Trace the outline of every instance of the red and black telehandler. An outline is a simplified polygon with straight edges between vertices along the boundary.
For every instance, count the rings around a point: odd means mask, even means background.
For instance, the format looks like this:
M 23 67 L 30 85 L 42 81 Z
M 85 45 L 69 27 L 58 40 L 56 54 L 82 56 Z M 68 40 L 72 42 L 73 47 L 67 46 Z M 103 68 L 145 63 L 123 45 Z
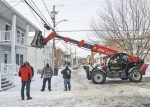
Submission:
M 93 70 L 90 71 L 86 69 L 87 78 L 90 80 L 92 79 L 93 82 L 97 84 L 101 84 L 105 83 L 106 77 L 111 78 L 119 78 L 123 80 L 127 80 L 128 79 L 133 82 L 140 82 L 142 79 L 142 75 L 144 75 L 146 70 L 148 66 L 148 64 L 145 64 L 143 60 L 138 57 L 133 56 L 125 53 L 121 53 L 118 51 L 113 49 L 107 48 L 107 47 L 95 44 L 94 45 L 92 44 L 87 43 L 83 40 L 79 41 L 66 37 L 61 36 L 54 32 L 50 33 L 47 37 L 48 38 L 43 38 L 40 31 L 35 32 L 35 36 L 31 44 L 33 47 L 42 48 L 45 44 L 46 46 L 47 42 L 54 38 L 56 38 L 66 41 L 64 42 L 69 42 L 77 45 L 77 46 L 85 48 L 91 50 L 92 52 L 96 52 L 107 55 L 107 60 L 101 67 L 101 69 L 94 67 Z

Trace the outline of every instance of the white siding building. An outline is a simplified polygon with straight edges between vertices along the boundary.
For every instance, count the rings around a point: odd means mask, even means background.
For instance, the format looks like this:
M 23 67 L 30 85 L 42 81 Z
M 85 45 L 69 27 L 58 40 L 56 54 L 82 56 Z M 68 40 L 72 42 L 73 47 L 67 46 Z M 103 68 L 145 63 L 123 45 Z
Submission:
M 27 60 L 27 40 L 29 33 L 29 32 L 33 32 L 38 29 L 36 26 L 35 26 L 28 20 L 20 14 L 7 3 L 4 1 L 0 1 L 0 90 L 4 89 L 7 87 L 2 85 L 4 84 L 1 82 L 13 76 L 12 74 L 17 71 L 18 71 L 17 66 L 19 67 L 19 66 L 23 64 L 23 62 Z M 14 81 L 12 80 L 11 80 L 12 82 Z
M 45 47 L 40 49 L 38 47 L 38 49 L 34 47 L 28 47 L 27 51 L 28 55 L 27 53 L 27 59 L 33 67 L 34 67 L 35 71 L 36 72 L 43 69 L 43 67 L 47 64 L 45 63 L 49 63 L 52 67 L 52 44 L 49 42 Z M 32 41 L 33 37 L 29 37 L 28 40 L 28 45 L 30 45 Z

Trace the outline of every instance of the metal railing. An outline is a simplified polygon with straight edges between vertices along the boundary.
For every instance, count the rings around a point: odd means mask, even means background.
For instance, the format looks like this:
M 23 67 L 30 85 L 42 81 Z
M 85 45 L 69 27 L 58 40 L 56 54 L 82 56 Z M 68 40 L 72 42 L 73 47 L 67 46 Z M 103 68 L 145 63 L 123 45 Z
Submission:
M 1 79 L 2 77 L 6 78 L 9 82 L 10 84 L 11 82 L 13 86 L 14 84 L 14 76 L 17 75 L 18 69 L 19 71 L 19 67 L 16 63 L 14 66 L 14 72 L 13 69 L 13 64 L 9 64 L 1 63 L 0 76 L 0 91 L 1 89 Z
M 8 31 L 0 31 L 0 42 L 11 42 L 11 36 L 12 38 L 11 34 L 12 36 L 12 31 L 10 30 Z
M 14 71 L 12 71 L 13 69 L 13 65 L 11 64 L 7 64 L 1 63 L 1 76 L 7 78 L 12 84 L 14 81 Z
M 17 37 L 16 39 L 16 43 L 23 45 L 25 45 L 26 44 L 25 39 L 27 38 L 23 37 Z
M 11 43 L 12 39 L 12 31 L 10 30 L 8 31 L 0 31 L 0 42 Z M 26 38 L 24 37 L 17 37 L 16 35 L 16 41 L 14 41 L 18 44 L 22 45 L 26 45 Z

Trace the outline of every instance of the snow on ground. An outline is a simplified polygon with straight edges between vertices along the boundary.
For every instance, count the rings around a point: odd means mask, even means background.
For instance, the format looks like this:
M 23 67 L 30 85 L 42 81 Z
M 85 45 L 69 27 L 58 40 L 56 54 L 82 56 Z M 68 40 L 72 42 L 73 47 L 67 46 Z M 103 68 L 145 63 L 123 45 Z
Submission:
M 146 77 L 150 77 L 150 64 L 146 70 L 146 74 L 145 75 Z
M 15 87 L 11 89 L 6 91 L 0 92 L 0 107 L 150 107 L 150 77 L 145 77 L 142 82 L 138 83 L 132 83 L 128 81 L 121 81 L 120 79 L 110 80 L 112 79 L 107 79 L 106 83 L 101 85 L 99 84 L 94 84 L 86 79 L 85 72 L 82 67 L 81 69 L 73 70 L 72 73 L 72 77 L 71 81 L 72 85 L 72 90 L 70 91 L 63 91 L 64 87 L 63 84 L 63 80 L 62 76 L 59 71 L 59 76 L 53 76 L 52 81 L 52 91 L 48 91 L 47 86 L 45 91 L 43 92 L 40 91 L 42 86 L 42 80 L 39 75 L 35 75 L 33 80 L 31 84 L 31 95 L 33 99 L 31 100 L 26 100 L 22 101 L 20 97 L 20 90 L 21 86 L 19 77 L 16 77 L 15 83 L 16 85 Z

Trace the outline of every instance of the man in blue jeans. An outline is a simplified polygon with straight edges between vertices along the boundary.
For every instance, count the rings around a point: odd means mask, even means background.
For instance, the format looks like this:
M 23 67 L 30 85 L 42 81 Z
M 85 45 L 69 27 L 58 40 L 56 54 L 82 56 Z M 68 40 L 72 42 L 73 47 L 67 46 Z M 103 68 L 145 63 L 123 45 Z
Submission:
M 71 79 L 71 71 L 67 65 L 65 68 L 65 70 L 64 68 L 61 72 L 62 75 L 63 73 L 64 83 L 64 87 L 65 87 L 64 91 L 70 90 L 69 91 L 71 90 L 70 77 Z
M 26 86 L 26 90 L 27 100 L 33 99 L 32 98 L 30 95 L 30 82 L 32 78 L 33 73 L 32 72 L 31 68 L 29 67 L 27 62 L 25 62 L 19 69 L 18 75 L 21 77 L 21 81 L 22 85 L 21 90 L 21 96 L 23 101 L 24 99 L 24 90 Z
M 50 92 L 51 90 L 51 79 L 53 75 L 53 71 L 49 64 L 47 63 L 45 67 L 43 69 L 43 73 L 41 74 L 41 78 L 43 78 L 43 85 L 41 91 L 44 91 L 45 89 L 46 82 L 48 81 L 48 88 Z M 44 79 L 43 77 L 44 75 Z

